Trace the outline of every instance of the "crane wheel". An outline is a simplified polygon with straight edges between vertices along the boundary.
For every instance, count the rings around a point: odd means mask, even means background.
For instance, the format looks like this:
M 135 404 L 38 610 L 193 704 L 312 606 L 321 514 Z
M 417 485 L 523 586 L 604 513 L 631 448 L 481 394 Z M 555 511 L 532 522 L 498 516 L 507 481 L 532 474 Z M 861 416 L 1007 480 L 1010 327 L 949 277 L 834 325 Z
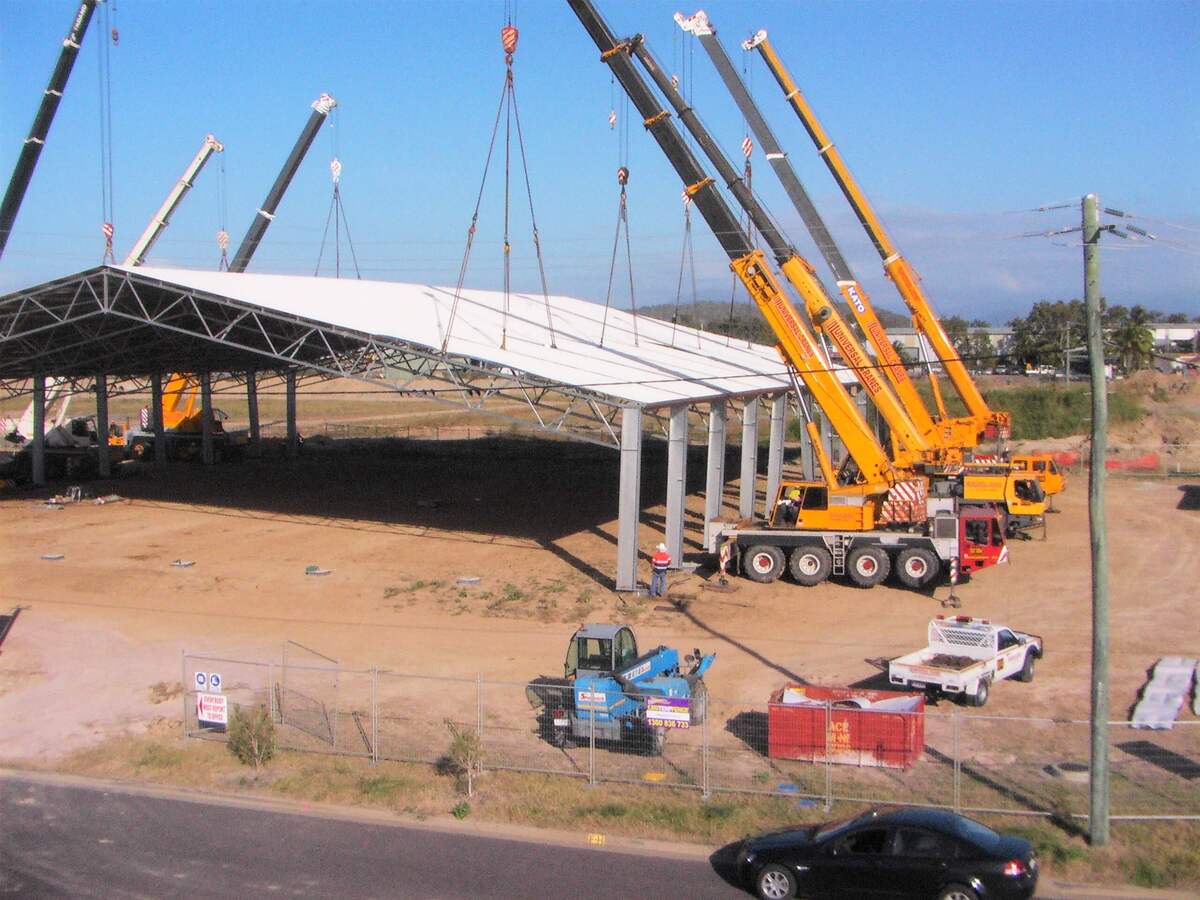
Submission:
M 924 548 L 907 548 L 899 553 L 896 560 L 896 576 L 902 584 L 914 589 L 921 588 L 933 581 L 940 569 L 939 561 L 934 553 Z
M 866 546 L 852 550 L 847 559 L 847 571 L 852 582 L 858 586 L 866 588 L 875 586 L 887 578 L 891 567 L 890 558 L 884 550 L 878 547 Z
M 761 583 L 769 583 L 775 581 L 783 573 L 785 560 L 783 552 L 778 547 L 767 545 L 754 545 L 743 556 L 743 569 L 746 576 L 752 580 Z
M 130 448 L 130 457 L 136 461 L 142 462 L 147 460 L 151 449 L 149 444 L 143 441 L 135 441 Z
M 806 545 L 795 548 L 792 552 L 789 563 L 789 571 L 796 582 L 804 586 L 814 586 L 827 580 L 832 570 L 832 555 L 825 547 L 814 545 Z

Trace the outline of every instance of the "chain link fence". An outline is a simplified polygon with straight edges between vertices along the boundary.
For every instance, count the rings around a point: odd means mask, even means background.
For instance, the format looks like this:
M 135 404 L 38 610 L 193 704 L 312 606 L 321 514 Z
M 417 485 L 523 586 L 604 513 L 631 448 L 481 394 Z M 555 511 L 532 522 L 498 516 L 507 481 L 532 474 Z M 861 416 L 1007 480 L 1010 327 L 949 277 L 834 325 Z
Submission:
M 199 699 L 220 692 L 230 713 L 234 707 L 262 707 L 271 713 L 280 749 L 440 765 L 450 744 L 449 722 L 480 735 L 485 768 L 574 777 L 592 783 L 636 783 L 698 790 L 706 797 L 716 793 L 785 795 L 826 808 L 838 801 L 936 806 L 965 811 L 1068 818 L 1087 818 L 1090 726 L 1086 720 L 998 717 L 945 702 L 930 710 L 889 711 L 884 718 L 834 700 L 801 707 L 707 696 L 686 727 L 650 728 L 635 720 L 612 725 L 593 717 L 565 729 L 573 688 L 551 678 L 527 683 L 441 677 L 348 667 L 294 642 L 286 643 L 278 662 L 183 655 L 183 721 L 187 737 L 224 741 L 224 729 L 198 720 Z M 1126 721 L 1109 722 L 1111 811 L 1114 819 L 1200 819 L 1200 722 L 1189 718 L 1166 730 L 1138 730 Z M 626 693 L 624 701 L 635 707 L 653 698 Z

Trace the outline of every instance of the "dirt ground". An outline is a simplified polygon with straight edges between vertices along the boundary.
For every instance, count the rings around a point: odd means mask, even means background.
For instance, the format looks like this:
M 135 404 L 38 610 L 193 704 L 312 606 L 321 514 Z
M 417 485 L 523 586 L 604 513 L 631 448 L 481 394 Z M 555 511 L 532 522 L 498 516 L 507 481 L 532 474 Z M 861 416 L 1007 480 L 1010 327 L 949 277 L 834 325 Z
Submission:
M 24 607 L 0 655 L 0 759 L 49 758 L 112 735 L 180 716 L 181 652 L 277 661 L 283 640 L 293 639 L 351 666 L 381 666 L 404 672 L 518 681 L 559 672 L 568 636 L 581 621 L 633 621 L 641 644 L 719 652 L 707 679 L 713 698 L 760 708 L 770 691 L 789 680 L 841 685 L 880 682 L 872 659 L 896 656 L 924 645 L 926 620 L 942 611 L 943 586 L 934 597 L 889 586 L 864 591 L 842 583 L 806 589 L 785 581 L 763 586 L 739 579 L 732 595 L 701 590 L 701 573 L 672 577 L 671 593 L 689 601 L 685 612 L 665 611 L 654 600 L 621 598 L 610 591 L 615 566 L 617 458 L 610 450 L 529 439 L 380 443 L 350 453 L 336 445 L 293 461 L 262 459 L 208 469 L 183 462 L 160 474 L 132 463 L 120 466 L 120 477 L 89 485 L 96 495 L 118 492 L 127 502 L 46 509 L 37 503 L 52 492 L 17 492 L 0 498 L 0 571 L 5 572 L 3 607 Z M 1179 479 L 1113 479 L 1108 482 L 1113 718 L 1125 718 L 1157 657 L 1200 654 L 1194 602 L 1200 575 L 1200 514 Z M 1057 501 L 1046 539 L 1012 543 L 1010 564 L 985 571 L 959 590 L 963 613 L 985 616 L 1043 636 L 1047 651 L 1034 684 L 1001 683 L 991 695 L 989 714 L 1087 718 L 1089 700 L 1090 596 L 1086 481 L 1076 477 Z M 647 550 L 662 537 L 666 457 L 650 444 L 644 472 L 640 543 Z M 688 551 L 700 562 L 703 458 L 695 452 L 689 464 Z M 304 573 L 310 563 L 332 572 L 315 578 Z M 736 506 L 736 483 L 729 484 L 725 504 Z M 178 558 L 195 561 L 188 569 L 169 565 Z M 479 577 L 478 584 L 457 585 L 463 576 Z

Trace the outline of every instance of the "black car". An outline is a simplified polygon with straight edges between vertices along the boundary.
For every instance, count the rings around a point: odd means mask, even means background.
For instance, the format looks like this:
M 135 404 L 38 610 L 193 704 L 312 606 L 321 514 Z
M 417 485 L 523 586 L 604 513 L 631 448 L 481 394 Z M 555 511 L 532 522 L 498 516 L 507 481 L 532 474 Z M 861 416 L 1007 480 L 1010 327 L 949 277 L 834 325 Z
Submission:
M 974 820 L 943 810 L 912 809 L 889 812 L 871 811 L 849 820 L 822 825 L 783 829 L 749 838 L 738 847 L 738 876 L 764 900 L 784 900 L 791 897 L 924 898 L 928 900 L 984 900 L 1033 897 L 1039 866 L 1031 844 L 1024 839 L 1003 836 Z

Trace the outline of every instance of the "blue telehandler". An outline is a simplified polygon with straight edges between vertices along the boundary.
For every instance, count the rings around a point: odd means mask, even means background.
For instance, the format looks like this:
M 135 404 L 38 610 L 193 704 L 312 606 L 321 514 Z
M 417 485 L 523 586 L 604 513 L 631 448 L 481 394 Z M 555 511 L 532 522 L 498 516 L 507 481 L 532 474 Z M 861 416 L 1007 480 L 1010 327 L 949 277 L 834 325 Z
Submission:
M 527 698 L 538 712 L 542 734 L 562 748 L 592 740 L 610 744 L 621 744 L 656 755 L 661 754 L 668 731 L 702 724 L 706 713 L 707 691 L 703 678 L 716 654 L 702 655 L 698 649 L 684 658 L 688 670 L 681 670 L 678 651 L 661 645 L 639 656 L 634 632 L 626 625 L 590 624 L 580 627 L 569 642 L 562 679 L 541 677 L 527 687 Z

